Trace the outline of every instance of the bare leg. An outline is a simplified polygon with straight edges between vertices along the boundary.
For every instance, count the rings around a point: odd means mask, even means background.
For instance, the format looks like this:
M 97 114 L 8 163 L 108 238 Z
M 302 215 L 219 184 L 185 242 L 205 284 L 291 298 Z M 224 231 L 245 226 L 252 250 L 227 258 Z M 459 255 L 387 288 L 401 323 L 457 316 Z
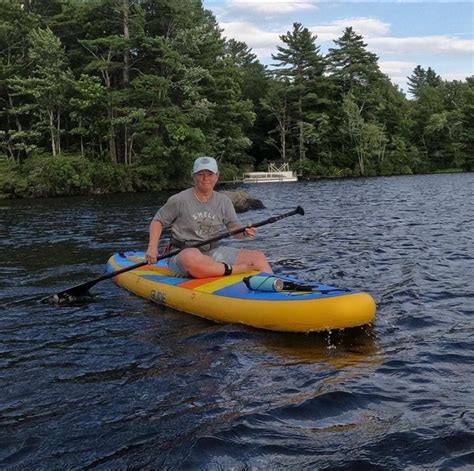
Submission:
M 175 261 L 179 264 L 180 268 L 189 273 L 193 278 L 201 278 L 224 275 L 224 267 L 222 263 L 217 263 L 209 257 L 202 254 L 198 249 L 192 248 L 181 250 Z
M 187 272 L 194 278 L 203 278 L 224 275 L 225 268 L 223 263 L 214 261 L 213 259 L 208 256 L 203 254 L 197 249 L 193 248 L 188 248 L 179 253 L 176 260 L 180 267 Z M 233 264 L 231 272 L 237 274 L 255 270 L 252 264 L 244 262 Z
M 194 278 L 203 278 L 223 275 L 225 270 L 223 263 L 214 261 L 213 259 L 203 254 L 197 249 L 194 248 L 185 249 L 179 253 L 176 260 L 180 267 L 187 272 Z M 252 271 L 264 271 L 272 274 L 272 270 L 265 257 L 261 252 L 246 250 L 240 250 L 237 256 L 236 261 L 232 266 L 232 273 L 237 274 Z
M 252 265 L 252 270 L 260 271 L 271 274 L 274 273 L 270 265 L 267 260 L 266 256 L 260 251 L 241 249 L 238 254 L 236 260 L 236 265 L 241 264 L 247 265 L 250 264 Z

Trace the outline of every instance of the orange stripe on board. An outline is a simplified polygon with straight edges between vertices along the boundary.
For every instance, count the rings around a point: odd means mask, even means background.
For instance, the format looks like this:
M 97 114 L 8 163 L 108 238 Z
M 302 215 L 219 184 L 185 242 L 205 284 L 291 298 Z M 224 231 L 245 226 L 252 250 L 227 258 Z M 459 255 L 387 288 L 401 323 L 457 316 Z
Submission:
M 192 279 L 179 284 L 179 287 L 181 287 L 189 289 L 194 289 L 206 284 L 213 282 L 221 278 L 222 277 L 207 277 L 209 278 Z
M 158 267 L 154 265 L 145 265 L 134 270 L 138 272 L 154 271 L 159 273 L 163 275 L 172 276 L 177 276 L 167 268 L 163 267 Z M 144 261 L 144 257 L 139 257 L 127 256 L 127 259 L 135 263 L 140 263 Z

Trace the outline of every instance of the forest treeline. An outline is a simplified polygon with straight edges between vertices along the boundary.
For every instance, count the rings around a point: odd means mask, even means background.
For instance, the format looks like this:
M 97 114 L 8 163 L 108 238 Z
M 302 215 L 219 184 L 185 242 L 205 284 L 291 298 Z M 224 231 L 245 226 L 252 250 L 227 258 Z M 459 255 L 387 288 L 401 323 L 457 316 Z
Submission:
M 474 77 L 466 77 L 465 81 L 443 81 L 432 68 L 416 67 L 409 79 L 410 99 L 380 71 L 377 55 L 369 51 L 363 37 L 348 26 L 327 53 L 322 55 L 317 36 L 297 22 L 275 48 L 272 67 L 262 65 L 246 44 L 224 36 L 214 16 L 197 0 L 1 0 L 0 13 L 0 193 L 19 196 L 43 196 L 97 192 L 154 190 L 180 187 L 188 180 L 192 161 L 197 155 L 213 155 L 219 160 L 224 181 L 240 176 L 244 169 L 266 169 L 267 162 L 288 162 L 293 169 L 302 171 L 305 177 L 369 176 L 473 169 Z

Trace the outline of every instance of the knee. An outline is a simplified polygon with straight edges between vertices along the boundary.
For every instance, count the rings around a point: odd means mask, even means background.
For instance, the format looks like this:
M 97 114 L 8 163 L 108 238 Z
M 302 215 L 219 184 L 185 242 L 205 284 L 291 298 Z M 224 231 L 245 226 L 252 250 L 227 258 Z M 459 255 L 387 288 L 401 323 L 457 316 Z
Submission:
M 252 261 L 256 262 L 260 261 L 265 258 L 265 256 L 262 252 L 254 250 L 251 250 L 250 252 L 250 256 L 252 260 Z
M 201 252 L 196 248 L 189 248 L 181 251 L 177 257 L 177 263 L 185 270 L 189 272 L 189 269 L 193 267 L 197 264 L 200 263 L 200 259 L 202 256 Z
M 264 253 L 259 251 L 252 251 L 254 250 L 250 251 L 250 259 L 253 263 L 258 269 L 266 269 L 268 262 L 266 257 Z

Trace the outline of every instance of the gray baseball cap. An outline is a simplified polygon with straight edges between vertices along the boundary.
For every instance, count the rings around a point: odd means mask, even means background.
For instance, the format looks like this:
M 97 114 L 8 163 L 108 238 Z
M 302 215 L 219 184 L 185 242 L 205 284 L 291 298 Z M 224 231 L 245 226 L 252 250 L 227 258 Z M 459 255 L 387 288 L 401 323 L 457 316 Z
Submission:
M 193 170 L 192 173 L 193 175 L 203 170 L 207 170 L 213 173 L 218 173 L 218 167 L 217 163 L 215 159 L 211 157 L 204 156 L 196 159 L 193 166 Z

